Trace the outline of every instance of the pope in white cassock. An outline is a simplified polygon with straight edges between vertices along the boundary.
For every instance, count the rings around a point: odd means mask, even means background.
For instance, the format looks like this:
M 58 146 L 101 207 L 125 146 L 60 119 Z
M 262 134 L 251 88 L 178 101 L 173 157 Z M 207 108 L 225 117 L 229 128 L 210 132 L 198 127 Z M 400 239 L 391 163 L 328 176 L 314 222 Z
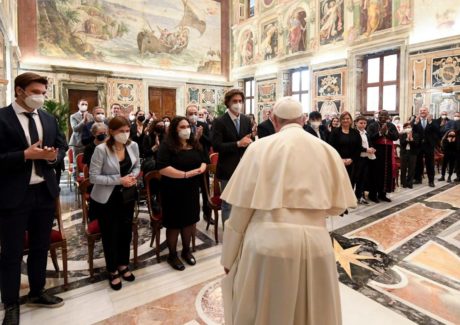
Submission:
M 342 160 L 336 150 L 323 141 L 303 130 L 303 117 L 301 104 L 291 98 L 283 98 L 276 103 L 273 111 L 276 134 L 260 139 L 249 146 L 221 197 L 232 205 L 231 217 L 226 224 L 221 262 L 228 273 L 222 283 L 226 325 L 291 325 L 324 325 L 341 324 L 341 312 L 336 265 L 331 240 L 326 227 L 326 217 L 343 213 L 345 209 L 356 206 L 356 199 Z

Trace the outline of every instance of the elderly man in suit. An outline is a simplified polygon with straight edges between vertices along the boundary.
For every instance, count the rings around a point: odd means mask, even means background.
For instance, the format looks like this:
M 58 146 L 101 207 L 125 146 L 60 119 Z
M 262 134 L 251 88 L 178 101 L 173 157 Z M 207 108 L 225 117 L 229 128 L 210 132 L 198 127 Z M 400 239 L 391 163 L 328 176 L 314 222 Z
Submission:
M 266 111 L 267 117 L 267 119 L 258 125 L 257 130 L 257 134 L 259 139 L 273 134 L 275 133 L 275 130 L 274 125 L 272 120 L 272 116 L 273 108 L 271 108 Z
M 243 105 L 245 98 L 244 93 L 238 89 L 233 89 L 225 93 L 224 102 L 228 109 L 224 115 L 215 119 L 213 125 L 212 144 L 215 151 L 219 153 L 219 157 L 217 165 L 216 177 L 221 181 L 221 188 L 224 189 L 228 181 L 236 168 L 246 149 L 253 141 L 251 137 L 252 133 L 252 128 L 250 119 L 243 114 Z M 224 223 L 230 217 L 231 206 L 224 201 L 222 203 L 222 219 Z
M 415 180 L 414 184 L 421 184 L 424 167 L 425 165 L 428 178 L 428 183 L 430 187 L 434 187 L 434 177 L 435 173 L 434 162 L 434 152 L 437 141 L 438 143 L 440 132 L 439 125 L 433 119 L 426 106 L 419 109 L 419 114 L 412 123 L 412 127 L 413 133 L 417 135 L 420 139 L 420 150 L 417 159 L 414 180 Z
M 72 135 L 70 139 L 69 144 L 73 148 L 75 158 L 79 153 L 83 153 L 84 150 L 84 146 L 82 142 L 82 134 L 86 124 L 93 121 L 93 118 L 92 114 L 88 112 L 88 103 L 86 99 L 80 99 L 78 102 L 79 111 L 75 113 L 70 116 L 70 122 L 72 130 Z
M 16 100 L 10 106 L 0 109 L 0 273 L 0 288 L 2 301 L 5 307 L 4 325 L 19 324 L 19 293 L 21 278 L 21 265 L 23 256 L 25 232 L 28 231 L 29 247 L 27 266 L 30 290 L 26 304 L 42 307 L 57 307 L 63 304 L 62 299 L 44 292 L 48 250 L 55 209 L 55 199 L 60 195 L 54 169 L 55 164 L 64 158 L 67 147 L 64 137 L 60 132 L 55 117 L 40 109 L 44 102 L 47 86 L 47 79 L 34 73 L 25 73 L 15 77 L 14 86 Z

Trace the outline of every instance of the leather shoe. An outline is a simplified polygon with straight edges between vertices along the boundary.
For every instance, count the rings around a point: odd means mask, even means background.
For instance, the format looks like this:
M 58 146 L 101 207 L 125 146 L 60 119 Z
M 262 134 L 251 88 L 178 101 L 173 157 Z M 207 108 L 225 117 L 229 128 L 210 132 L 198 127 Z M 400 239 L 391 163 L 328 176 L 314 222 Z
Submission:
M 4 318 L 2 324 L 3 325 L 17 325 L 19 324 L 20 314 L 20 310 L 19 303 L 15 303 L 13 304 L 5 304 L 5 311 Z
M 430 188 L 431 187 L 435 187 L 434 182 L 432 181 L 430 182 L 429 183 Z
M 38 296 L 28 296 L 26 303 L 26 305 L 36 307 L 55 308 L 60 307 L 64 305 L 63 299 L 59 297 L 52 295 L 48 294 L 46 291 L 42 291 L 40 295 Z
M 181 261 L 177 256 L 178 255 L 174 255 L 172 256 L 168 256 L 167 261 L 168 264 L 174 269 L 179 271 L 183 271 L 185 268 L 184 264 Z
M 385 194 L 384 196 L 380 196 L 377 198 L 381 201 L 387 202 L 391 202 L 391 198 L 390 200 Z
M 442 176 L 437 180 L 440 181 L 445 181 L 445 177 L 443 176 Z
M 109 284 L 112 289 L 116 291 L 120 290 L 122 288 L 122 284 L 121 281 L 115 284 L 113 283 L 113 279 L 114 280 L 120 277 L 120 275 L 119 273 L 113 274 L 109 272 Z
M 187 253 L 182 252 L 181 257 L 185 260 L 187 264 L 191 265 L 195 265 L 196 263 L 196 261 L 194 257 L 190 252 L 185 252 Z
M 414 180 L 413 184 L 422 184 L 422 181 L 420 180 Z

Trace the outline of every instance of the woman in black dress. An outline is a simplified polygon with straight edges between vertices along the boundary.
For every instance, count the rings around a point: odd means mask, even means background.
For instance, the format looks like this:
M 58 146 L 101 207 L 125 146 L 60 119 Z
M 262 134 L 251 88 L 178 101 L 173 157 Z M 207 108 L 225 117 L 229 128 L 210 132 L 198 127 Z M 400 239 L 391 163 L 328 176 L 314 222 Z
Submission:
M 194 265 L 196 261 L 190 251 L 190 242 L 195 225 L 199 220 L 200 207 L 199 200 L 199 194 L 200 178 L 205 171 L 208 160 L 199 142 L 190 136 L 191 132 L 189 123 L 185 117 L 177 116 L 171 122 L 167 136 L 161 145 L 158 154 L 157 168 L 162 176 L 160 189 L 163 218 L 163 226 L 167 227 L 166 235 L 169 254 L 167 261 L 174 269 L 182 271 L 186 268 L 178 257 L 176 252 L 178 237 L 180 233 L 183 245 L 181 256 L 189 265 Z
M 349 176 L 351 181 L 351 177 L 354 164 L 353 163 L 357 161 L 360 155 L 362 148 L 362 142 L 361 137 L 359 133 L 356 129 L 351 128 L 352 122 L 352 118 L 350 112 L 343 112 L 340 116 L 340 127 L 333 129 L 330 135 L 330 145 L 334 147 L 337 151 L 341 157 L 347 170 Z
M 140 110 L 138 110 L 135 114 L 135 119 L 130 129 L 130 139 L 135 142 L 137 143 L 139 148 L 142 148 L 143 144 L 143 141 L 145 133 L 145 128 L 146 128 L 144 124 L 145 119 L 145 115 L 144 111 Z M 141 153 L 141 158 L 143 158 L 143 153 L 141 150 L 140 155 Z

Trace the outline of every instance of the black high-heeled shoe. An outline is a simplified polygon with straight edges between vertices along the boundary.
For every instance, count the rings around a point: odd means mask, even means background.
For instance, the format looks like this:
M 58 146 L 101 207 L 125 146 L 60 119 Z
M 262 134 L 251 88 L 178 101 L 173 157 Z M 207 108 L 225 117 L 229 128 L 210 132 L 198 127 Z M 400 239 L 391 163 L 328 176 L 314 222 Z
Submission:
M 109 272 L 109 283 L 111 288 L 116 291 L 120 290 L 122 287 L 122 285 L 121 280 L 119 283 L 115 284 L 112 283 L 112 281 L 118 278 L 120 278 L 120 274 L 118 272 L 115 274 L 113 274 Z
M 131 272 L 132 273 L 128 276 L 125 276 L 126 273 L 130 271 L 129 267 L 124 268 L 126 269 L 120 270 L 119 269 L 119 274 L 120 272 L 122 278 L 127 281 L 129 282 L 133 282 L 135 279 L 135 277 L 133 273 Z

